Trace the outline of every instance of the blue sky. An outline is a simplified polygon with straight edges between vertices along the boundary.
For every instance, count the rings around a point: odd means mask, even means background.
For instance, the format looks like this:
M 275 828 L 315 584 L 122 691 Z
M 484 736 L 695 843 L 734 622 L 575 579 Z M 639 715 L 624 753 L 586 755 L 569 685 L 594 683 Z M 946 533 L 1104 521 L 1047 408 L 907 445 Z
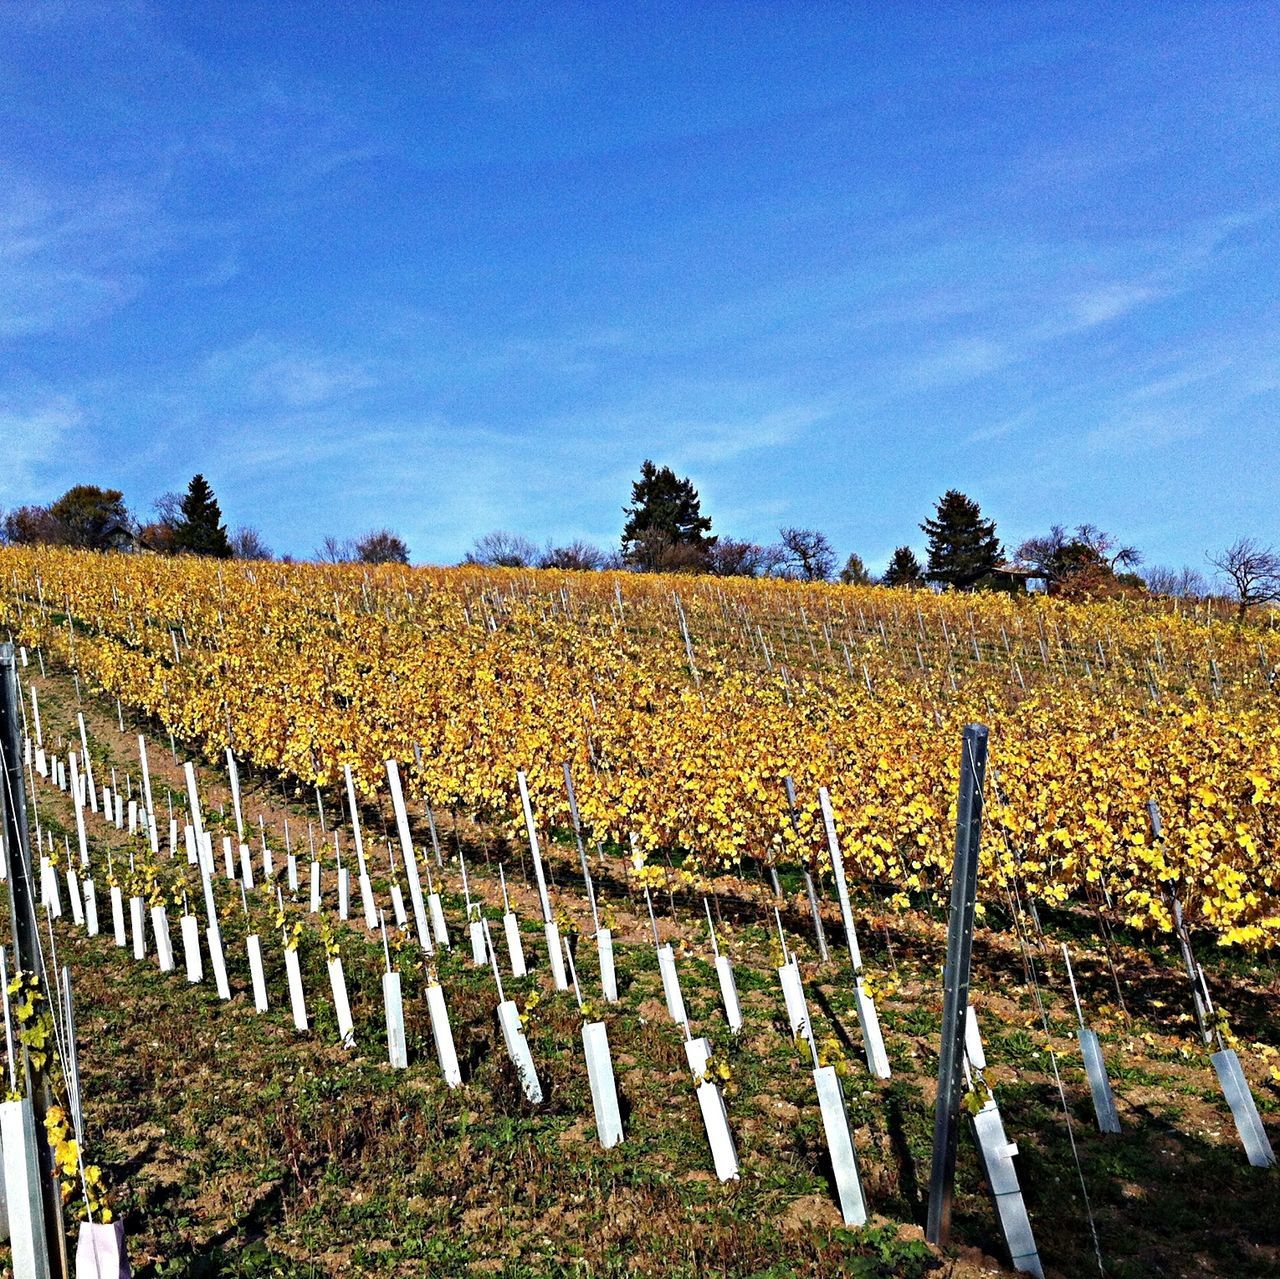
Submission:
M 323 538 L 387 524 L 405 534 L 416 560 L 450 562 L 495 527 L 542 539 L 616 541 L 631 481 L 647 456 L 692 476 L 719 533 L 771 541 L 781 523 L 818 527 L 877 567 L 900 542 L 923 545 L 917 525 L 948 486 L 978 497 L 1009 545 L 1054 523 L 1098 523 L 1143 548 L 1151 562 L 1203 565 L 1203 552 L 1247 533 L 1280 543 L 1280 12 L 1270 5 L 476 5 L 80 3 L 0 2 L 0 504 L 49 499 L 79 480 L 121 487 L 137 512 L 199 470 L 211 479 L 230 524 L 256 524 L 277 551 L 308 555 Z

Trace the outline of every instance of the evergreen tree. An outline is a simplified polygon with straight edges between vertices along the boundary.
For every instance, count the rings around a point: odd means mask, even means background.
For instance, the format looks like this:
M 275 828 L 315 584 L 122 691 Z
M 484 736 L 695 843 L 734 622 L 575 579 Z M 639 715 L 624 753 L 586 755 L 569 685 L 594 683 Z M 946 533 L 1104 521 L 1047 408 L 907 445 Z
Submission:
M 893 587 L 919 588 L 925 584 L 924 572 L 916 554 L 908 547 L 902 546 L 895 549 L 882 580 L 883 585 Z
M 973 589 L 997 567 L 1002 553 L 993 521 L 982 519 L 979 504 L 957 490 L 948 490 L 937 503 L 935 516 L 920 525 L 928 538 L 928 579 L 963 590 Z
M 632 505 L 623 509 L 627 517 L 621 540 L 624 558 L 635 567 L 652 570 L 700 567 L 717 540 L 710 536 L 711 520 L 701 514 L 699 495 L 688 478 L 678 478 L 669 466 L 660 468 L 647 459 L 642 466 L 641 478 L 632 485 Z
M 230 559 L 233 552 L 217 499 L 203 475 L 197 474 L 192 479 L 180 503 L 179 516 L 173 530 L 174 551 L 184 553 Z
M 839 575 L 839 580 L 846 585 L 871 585 L 873 580 L 862 558 L 855 552 L 850 554 L 844 566 Z

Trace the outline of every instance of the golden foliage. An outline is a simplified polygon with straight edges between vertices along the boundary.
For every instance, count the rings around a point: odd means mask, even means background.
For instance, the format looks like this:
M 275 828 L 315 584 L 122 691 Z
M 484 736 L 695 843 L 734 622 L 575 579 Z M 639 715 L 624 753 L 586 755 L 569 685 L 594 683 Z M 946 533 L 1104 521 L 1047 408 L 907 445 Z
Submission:
M 541 821 L 569 826 L 561 764 L 571 763 L 583 826 L 593 841 L 637 841 L 640 882 L 668 882 L 646 858 L 659 849 L 689 850 L 683 874 L 732 871 L 746 855 L 821 866 L 826 855 L 816 789 L 828 785 L 849 871 L 877 884 L 895 908 L 945 889 L 953 851 L 960 729 L 976 719 L 992 728 L 982 884 L 993 899 L 1013 880 L 1050 905 L 1105 890 L 1135 926 L 1170 926 L 1166 893 L 1176 891 L 1190 919 L 1229 944 L 1272 945 L 1280 935 L 1280 704 L 1266 677 L 1280 662 L 1277 634 L 1128 600 L 1082 605 L 1036 597 L 942 595 L 789 583 L 483 569 L 237 564 L 11 548 L 0 553 L 0 623 L 201 747 L 212 760 L 230 743 L 241 758 L 321 787 L 337 784 L 347 763 L 366 796 L 381 786 L 384 758 L 422 759 L 411 778 L 437 804 L 520 833 L 516 769 L 523 768 Z M 1149 796 L 1160 802 L 1166 838 L 1153 845 L 1144 813 Z M 689 663 L 673 596 L 687 616 L 696 670 Z M 800 799 L 793 823 L 782 784 L 789 774 Z

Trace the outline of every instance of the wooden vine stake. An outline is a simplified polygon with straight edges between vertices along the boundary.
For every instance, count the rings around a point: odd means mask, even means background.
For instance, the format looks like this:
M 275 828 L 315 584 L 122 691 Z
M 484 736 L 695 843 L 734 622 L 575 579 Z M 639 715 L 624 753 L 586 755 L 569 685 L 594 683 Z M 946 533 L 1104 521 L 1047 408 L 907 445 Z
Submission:
M 731 1033 L 738 1034 L 742 1029 L 743 1021 L 733 968 L 730 959 L 719 951 L 717 938 L 708 902 L 704 896 L 704 908 L 707 918 L 717 975 L 727 1022 Z
M 469 879 L 466 866 L 465 858 L 459 849 L 459 860 L 471 951 L 472 965 L 476 967 L 484 967 L 487 963 L 487 945 L 481 917 L 482 912 L 480 904 L 472 902 L 469 889 Z
M 511 906 L 506 885 L 504 867 L 500 862 L 499 867 L 501 889 L 503 897 L 504 907 L 503 923 L 505 938 L 513 977 L 523 977 L 528 973 L 520 933 L 518 919 Z
M 428 906 L 437 948 L 448 950 L 452 948 L 441 898 L 434 884 L 429 861 L 426 861 L 426 868 L 428 887 Z
M 293 850 L 288 819 L 286 817 L 284 825 L 286 849 L 286 871 L 288 888 L 291 893 L 296 893 L 299 888 L 299 882 L 296 855 Z
M 56 869 L 48 855 L 40 857 L 41 906 L 56 918 L 61 918 L 62 910 Z
M 821 1065 L 814 1034 L 810 1031 L 807 1036 L 813 1063 L 813 1078 L 842 1216 L 846 1225 L 861 1226 L 867 1222 L 867 1210 L 861 1184 L 858 1164 L 841 1083 L 835 1065 Z M 811 1026 L 803 988 L 797 976 L 798 991 L 805 1027 Z
M 284 913 L 282 896 L 277 888 L 278 917 L 281 921 L 287 984 L 290 997 L 291 1012 L 294 1025 L 297 1031 L 304 1033 L 309 1029 L 309 1024 L 304 995 L 299 957 L 297 951 L 297 925 L 292 935 L 284 922 Z
M 344 764 L 344 773 L 351 819 L 353 836 L 357 857 L 359 884 L 366 928 L 370 931 L 378 930 L 380 921 L 367 866 L 352 772 L 349 764 Z
M 77 712 L 77 720 L 82 749 L 81 759 L 83 760 L 86 782 L 86 792 L 91 810 L 95 814 L 99 812 L 97 794 L 94 782 L 91 758 L 87 743 L 87 733 L 83 712 Z
M 350 891 L 350 882 L 349 871 L 342 863 L 338 832 L 333 831 L 338 888 L 338 919 L 345 922 L 349 919 Z
M 189 761 L 184 764 L 191 820 L 189 851 L 194 846 L 205 899 L 207 923 L 205 932 L 217 993 L 222 1000 L 229 1000 L 231 996 L 226 970 L 225 959 L 212 883 L 213 856 L 211 836 L 204 829 L 198 787 L 193 764 Z
M 569 765 L 566 761 L 563 766 L 566 788 L 584 882 L 593 919 L 598 955 L 603 998 L 611 1004 L 618 1001 L 615 965 L 611 929 L 602 926 L 592 877 L 586 855 L 576 797 Z
M 602 994 L 607 1003 L 618 1003 L 617 980 L 611 928 L 597 927 L 596 937 Z
M 495 952 L 486 919 L 485 926 L 487 946 L 499 998 L 497 1016 L 506 1049 L 520 1079 L 521 1085 L 527 1099 L 537 1105 L 543 1100 L 543 1094 L 530 1049 L 521 1022 L 519 1010 L 515 1002 L 505 997 Z
M 525 774 L 523 770 L 517 770 L 517 779 L 527 830 L 543 916 L 545 937 L 556 990 L 567 990 L 568 982 L 561 947 L 559 930 L 553 916 Z
M 269 887 L 274 878 L 274 867 L 271 849 L 266 837 L 264 816 L 259 813 L 260 850 L 261 848 L 263 876 L 264 880 Z
M 874 1000 L 865 988 L 860 950 L 857 939 L 829 793 L 822 786 L 819 796 L 832 865 L 853 971 L 855 987 L 855 1004 L 863 1037 L 868 1068 L 874 1078 L 887 1079 L 891 1074 Z
M 807 1008 L 803 993 L 798 962 L 794 954 L 790 952 L 777 908 L 774 910 L 784 961 L 777 972 L 784 999 L 790 1033 L 794 1042 L 803 1039 L 811 1042 L 812 1036 Z
M 73 798 L 73 806 L 75 814 L 81 867 L 86 869 L 89 864 L 87 837 L 84 815 L 84 806 L 83 799 L 80 793 L 78 773 L 74 753 L 70 758 Z
M 35 771 L 42 777 L 48 777 L 48 765 L 45 752 L 36 686 L 29 680 L 28 685 L 32 709 L 35 736 L 34 740 L 35 748 L 34 763 Z
M 388 1044 L 389 1063 L 395 1069 L 406 1069 L 408 1064 L 401 981 L 399 972 L 392 969 L 384 917 L 380 911 L 379 921 L 384 949 L 385 967 L 382 982 Z
M 820 962 L 824 964 L 829 961 L 829 953 L 821 917 L 816 887 L 811 873 L 802 856 L 801 864 L 806 886 L 806 893 L 810 906 L 811 916 Z M 792 778 L 788 775 L 783 778 L 790 823 L 799 845 L 800 835 L 796 795 Z
M 727 1112 L 720 1087 L 708 1071 L 711 1060 L 710 1042 L 705 1038 L 694 1039 L 688 1036 L 687 1022 L 684 1027 L 686 1034 L 685 1046 L 687 1059 L 694 1079 L 695 1090 L 717 1177 L 722 1182 L 739 1179 L 739 1166 L 735 1143 L 728 1123 Z
M 238 841 L 243 842 L 245 838 L 245 830 L 241 802 L 241 793 L 237 763 L 232 749 L 229 745 L 225 750 L 226 761 Z M 252 887 L 251 882 L 247 887 Z
M 606 1026 L 603 1020 L 590 1020 L 583 1005 L 580 988 L 571 950 L 565 941 L 564 949 L 579 1010 L 583 1013 L 582 1040 L 599 1142 L 607 1150 L 623 1141 L 623 1131 L 614 1073 Z
M 412 907 L 421 948 L 429 954 L 434 954 L 416 859 L 401 784 L 398 765 L 395 760 L 386 760 L 385 765 L 397 826 L 406 878 L 409 886 Z
M 310 863 L 310 899 L 309 912 L 317 915 L 321 910 L 322 896 L 322 869 L 320 861 L 314 857 L 313 849 L 313 857 Z
M 71 858 L 68 842 L 65 846 L 66 867 L 65 878 L 73 923 L 78 926 L 84 926 L 84 912 L 81 885 Z
M 679 1026 L 687 1026 L 688 1018 L 684 1003 L 675 961 L 674 950 L 670 944 L 663 945 L 660 941 L 649 888 L 645 887 L 645 895 L 665 999 L 668 1011 L 674 1022 Z
M 396 927 L 402 930 L 407 930 L 408 924 L 408 918 L 404 903 L 403 894 L 397 875 L 394 848 L 389 842 L 387 848 L 390 870 L 390 892 Z

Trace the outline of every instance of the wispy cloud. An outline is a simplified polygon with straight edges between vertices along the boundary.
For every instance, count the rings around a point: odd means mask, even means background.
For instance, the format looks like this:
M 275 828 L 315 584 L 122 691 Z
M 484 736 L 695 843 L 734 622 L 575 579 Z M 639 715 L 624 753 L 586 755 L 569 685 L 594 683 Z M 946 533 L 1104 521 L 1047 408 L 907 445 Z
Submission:
M 58 191 L 0 166 L 0 338 L 10 339 L 80 326 L 124 306 L 136 295 L 142 283 L 125 248 L 134 238 L 134 225 L 147 210 L 118 190 Z
M 1152 451 L 1168 447 L 1176 442 L 1194 437 L 1205 429 L 1204 423 L 1194 421 L 1182 414 L 1171 411 L 1121 413 L 1110 417 L 1101 424 L 1086 431 L 1082 438 L 1083 447 L 1092 453 L 1131 456 L 1138 454 L 1149 455 Z
M 84 414 L 76 403 L 57 397 L 52 397 L 30 404 L 0 404 L 0 503 L 18 505 L 48 496 L 48 477 L 56 462 L 76 447 Z
M 1082 292 L 1068 302 L 1066 322 L 1056 331 L 1060 334 L 1083 331 L 1118 320 L 1139 307 L 1168 296 L 1168 292 L 1141 281 L 1114 281 Z
M 631 436 L 638 446 L 648 448 L 683 466 L 694 467 L 721 463 L 788 444 L 830 417 L 830 406 L 794 403 L 777 408 L 743 412 L 721 419 L 682 417 L 655 420 L 651 415 L 629 414 L 613 426 L 619 438 Z
M 292 410 L 328 405 L 376 385 L 377 379 L 366 361 L 343 353 L 329 353 L 261 335 L 209 356 L 203 363 L 204 382 L 230 403 L 239 402 L 250 407 L 277 406 Z
M 298 198 L 329 186 L 337 175 L 381 153 L 384 145 L 355 109 L 318 79 L 269 75 L 256 60 L 226 66 L 178 41 L 152 6 L 137 0 L 112 5 L 80 1 L 0 8 L 0 77 L 26 78 L 18 35 L 65 51 L 59 78 L 76 85 L 97 80 L 91 108 L 69 91 L 68 111 L 84 163 L 39 163 L 29 142 L 45 128 L 35 96 L 15 88 L 0 111 L 0 341 L 71 333 L 117 314 L 156 285 L 218 290 L 238 278 L 242 244 L 289 212 Z M 102 66 L 146 66 L 144 87 L 125 76 L 100 77 Z M 168 98 L 162 111 L 139 105 L 146 94 Z

